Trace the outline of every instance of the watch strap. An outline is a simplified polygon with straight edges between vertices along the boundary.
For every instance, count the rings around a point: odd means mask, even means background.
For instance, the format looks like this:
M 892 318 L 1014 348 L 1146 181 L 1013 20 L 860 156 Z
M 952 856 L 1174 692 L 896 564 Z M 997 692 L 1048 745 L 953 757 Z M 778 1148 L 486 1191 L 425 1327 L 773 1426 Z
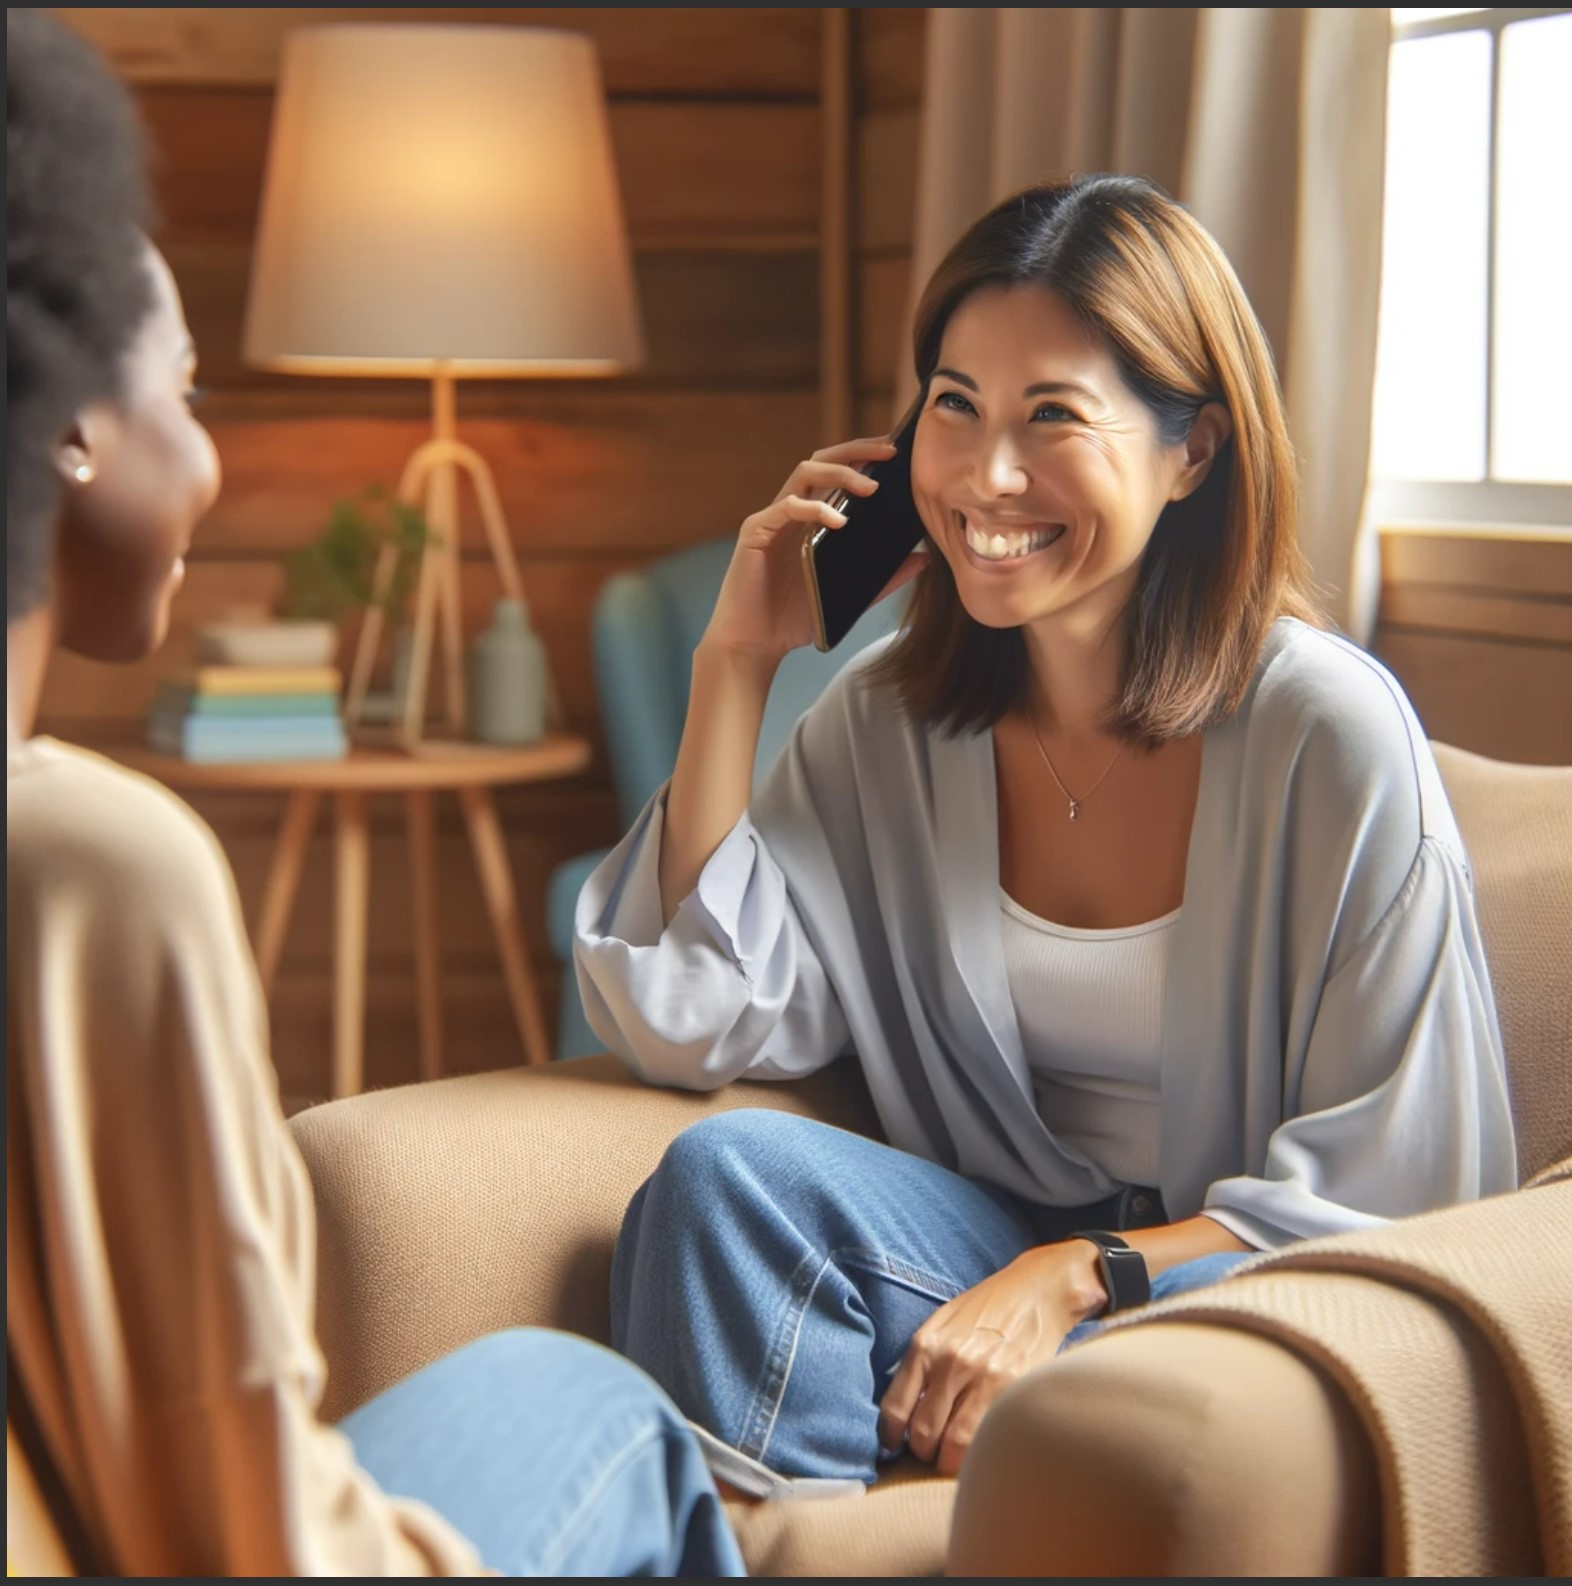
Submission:
M 1073 1237 L 1089 1241 L 1098 1249 L 1100 1270 L 1108 1300 L 1103 1316 L 1136 1308 L 1149 1302 L 1151 1295 L 1150 1281 L 1144 1256 L 1119 1236 L 1105 1231 L 1078 1231 Z

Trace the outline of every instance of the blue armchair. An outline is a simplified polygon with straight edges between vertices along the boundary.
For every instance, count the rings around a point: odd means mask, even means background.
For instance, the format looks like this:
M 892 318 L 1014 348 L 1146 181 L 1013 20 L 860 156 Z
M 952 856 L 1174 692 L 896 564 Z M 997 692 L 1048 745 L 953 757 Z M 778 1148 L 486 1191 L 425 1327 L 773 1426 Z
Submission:
M 730 538 L 706 542 L 609 581 L 597 599 L 592 620 L 592 651 L 620 821 L 625 831 L 674 768 L 690 690 L 692 655 L 706 626 L 736 543 Z M 896 627 L 905 601 L 904 591 L 867 613 L 845 642 L 828 656 L 810 647 L 790 654 L 777 673 L 764 717 L 755 768 L 755 782 L 767 772 L 798 719 L 834 675 L 855 653 Z M 581 887 L 606 854 L 605 849 L 564 862 L 551 876 L 546 907 L 551 944 L 563 964 L 557 1043 L 558 1058 L 586 1055 L 603 1049 L 585 1020 L 571 960 L 574 912 Z

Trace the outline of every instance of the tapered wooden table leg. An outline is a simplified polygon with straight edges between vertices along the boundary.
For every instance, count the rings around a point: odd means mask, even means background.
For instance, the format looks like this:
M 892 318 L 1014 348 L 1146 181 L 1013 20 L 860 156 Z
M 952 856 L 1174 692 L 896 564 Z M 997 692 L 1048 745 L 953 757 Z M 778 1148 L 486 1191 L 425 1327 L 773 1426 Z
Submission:
M 407 824 L 411 881 L 412 930 L 414 941 L 420 1045 L 421 1074 L 426 1080 L 440 1077 L 443 1067 L 440 949 L 432 794 L 416 791 L 407 796 Z
M 369 875 L 369 831 L 366 796 L 357 790 L 337 793 L 333 1063 L 333 1094 L 336 1099 L 356 1094 L 362 1089 L 364 1061 L 364 1023 Z
M 549 1062 L 550 1054 L 537 993 L 523 943 L 516 898 L 505 844 L 489 792 L 482 786 L 460 788 L 459 793 L 475 857 L 479 878 L 503 967 L 507 989 L 528 1064 L 539 1065 Z
M 313 833 L 321 795 L 313 790 L 300 790 L 290 795 L 271 865 L 257 923 L 255 955 L 264 994 L 271 994 L 304 862 Z
M 441 791 L 459 794 L 525 1062 L 542 1065 L 551 1059 L 548 1031 L 526 949 L 506 847 L 489 788 L 578 776 L 592 765 L 588 740 L 556 731 L 536 743 L 508 748 L 456 740 L 421 740 L 412 749 L 355 744 L 343 758 L 323 761 L 205 764 L 128 747 L 118 758 L 182 791 L 278 792 L 289 799 L 255 923 L 256 953 L 264 985 L 274 981 L 321 798 L 331 795 L 335 802 L 334 869 L 335 878 L 331 1093 L 336 1097 L 359 1093 L 364 1081 L 370 850 L 367 800 L 377 793 L 407 798 L 422 1073 L 434 1074 L 444 1067 L 441 1021 L 440 922 L 432 799 Z M 504 529 L 493 514 L 487 524 L 511 592 L 519 590 L 516 568 L 509 573 Z M 424 609 L 426 639 L 436 615 L 436 586 L 432 583 Z

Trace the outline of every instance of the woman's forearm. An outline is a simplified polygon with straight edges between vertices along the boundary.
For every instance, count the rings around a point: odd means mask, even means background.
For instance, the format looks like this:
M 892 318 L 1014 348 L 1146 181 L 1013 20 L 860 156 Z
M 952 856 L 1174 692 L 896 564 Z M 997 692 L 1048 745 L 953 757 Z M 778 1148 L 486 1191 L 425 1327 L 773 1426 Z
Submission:
M 1209 1254 L 1247 1252 L 1254 1249 L 1209 1216 L 1199 1215 L 1176 1223 L 1122 1233 L 1120 1237 L 1145 1257 L 1149 1273 L 1155 1275 L 1187 1262 Z
M 764 712 L 777 664 L 701 644 L 694 655 L 689 707 L 666 807 L 658 874 L 664 923 L 669 923 L 684 899 L 691 894 L 706 863 L 746 810 L 751 796 L 753 771 Z

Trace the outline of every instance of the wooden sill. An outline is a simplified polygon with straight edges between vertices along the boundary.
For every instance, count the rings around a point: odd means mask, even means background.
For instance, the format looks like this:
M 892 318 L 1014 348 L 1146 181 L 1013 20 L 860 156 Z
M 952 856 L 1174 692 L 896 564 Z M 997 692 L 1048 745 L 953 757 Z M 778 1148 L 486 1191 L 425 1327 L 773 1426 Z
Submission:
M 1453 526 L 1430 524 L 1391 524 L 1379 530 L 1383 585 L 1408 584 L 1463 586 L 1480 593 L 1572 599 L 1572 530 L 1529 526 L 1482 530 L 1476 526 Z
M 1530 528 L 1483 532 L 1476 528 L 1427 525 L 1394 525 L 1380 530 L 1382 586 L 1379 620 L 1381 626 L 1455 635 L 1490 636 L 1518 643 L 1572 645 L 1572 531 Z

